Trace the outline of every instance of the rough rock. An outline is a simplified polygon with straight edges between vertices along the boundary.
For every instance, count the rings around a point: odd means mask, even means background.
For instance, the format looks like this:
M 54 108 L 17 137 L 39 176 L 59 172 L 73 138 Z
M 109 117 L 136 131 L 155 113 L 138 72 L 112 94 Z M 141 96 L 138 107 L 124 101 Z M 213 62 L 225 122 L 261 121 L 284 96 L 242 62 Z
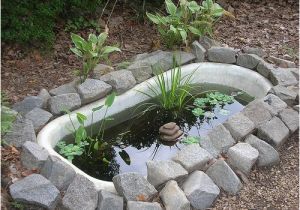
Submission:
M 278 58 L 277 58 L 273 56 L 269 56 L 269 60 L 275 64 L 276 65 L 283 68 L 295 68 L 296 66 L 296 64 L 294 62 Z
M 287 88 L 287 87 L 281 85 L 277 85 L 273 87 L 271 87 L 273 88 L 269 91 L 279 97 L 282 100 L 287 104 L 290 106 L 291 106 L 295 104 L 295 100 L 297 96 L 297 92 L 294 91 Z
M 200 143 L 199 141 L 199 145 L 207 151 L 215 158 L 216 158 L 219 156 L 220 152 L 217 150 L 208 136 L 204 136 L 203 138 L 202 136 Z
M 249 118 L 245 116 L 241 113 L 238 113 L 228 119 L 224 124 L 225 128 L 227 128 L 231 134 L 233 138 L 237 141 L 240 141 L 244 139 L 244 138 L 255 130 L 255 125 Z
M 292 109 L 284 109 L 283 111 L 279 113 L 279 117 L 284 123 L 288 128 L 290 131 L 290 133 L 294 133 L 299 127 L 299 116 L 298 112 Z
M 189 176 L 185 182 L 183 184 L 182 188 L 187 198 L 195 209 L 206 209 L 210 207 L 214 201 L 218 196 L 220 192 L 220 190 L 216 184 L 211 180 L 208 175 L 201 171 L 196 171 L 189 175 Z
M 164 205 L 166 209 L 167 210 L 189 210 L 191 209 L 190 204 L 184 193 L 179 187 L 176 181 L 172 180 L 169 180 L 159 194 Z
M 237 143 L 237 144 L 230 148 L 229 149 L 227 155 L 228 155 L 228 159 L 227 160 L 230 165 L 235 168 L 246 174 L 246 175 L 250 173 L 252 167 L 255 163 L 259 155 L 259 153 L 257 149 L 253 148 L 250 144 L 246 143 Z
M 25 118 L 31 120 L 33 124 L 34 128 L 35 131 L 39 131 L 53 116 L 51 113 L 39 108 L 35 108 L 29 112 L 25 115 Z
M 220 46 L 220 43 L 215 40 L 212 39 L 207 36 L 201 36 L 199 39 L 199 43 L 207 50 L 212 47 L 216 47 Z
M 226 153 L 229 148 L 235 144 L 235 141 L 228 130 L 221 124 L 212 129 L 207 135 L 211 141 L 213 146 L 215 147 L 218 152 L 218 154 L 225 153 Z
M 93 79 L 97 79 L 99 80 L 101 76 L 102 76 L 110 72 L 114 71 L 114 68 L 110 66 L 102 64 L 97 64 L 97 66 L 93 69 L 93 73 L 92 77 Z
M 110 192 L 109 192 L 102 190 L 98 193 L 98 205 L 97 210 L 123 210 L 123 198 Z
M 54 96 L 63 95 L 61 94 L 77 93 L 76 88 L 75 88 L 78 83 L 79 85 L 79 80 L 75 80 L 71 82 L 60 86 L 56 88 L 52 89 L 49 91 L 50 95 Z
M 283 101 L 277 96 L 273 94 L 269 94 L 263 98 L 264 104 L 265 106 L 273 116 L 276 115 L 281 111 L 287 107 L 287 104 Z
M 285 70 L 289 70 L 296 78 L 298 82 L 299 80 L 299 68 L 288 68 Z
M 150 202 L 134 201 L 128 201 L 127 204 L 127 210 L 162 210 L 162 209 L 159 203 L 155 202 L 151 203 Z
M 48 91 L 47 90 L 43 88 L 43 90 L 42 88 L 37 96 L 43 100 L 43 103 L 42 108 L 47 109 L 48 107 L 48 101 L 50 98 L 51 97 Z
M 293 105 L 293 110 L 297 111 L 299 114 L 299 109 L 300 109 L 299 105 L 295 105 L 294 107 Z
M 19 118 L 13 124 L 9 132 L 6 133 L 2 140 L 6 143 L 10 145 L 14 145 L 16 147 L 21 147 L 23 143 L 24 143 L 27 141 L 36 142 L 36 137 L 34 129 L 34 127 L 31 121 L 27 119 Z
M 208 60 L 212 62 L 224 63 L 233 64 L 231 63 L 236 63 L 236 52 L 233 48 L 221 47 L 210 47 L 212 48 L 208 49 Z
M 263 124 L 259 127 L 258 128 L 257 136 L 262 139 L 273 145 L 277 147 L 279 147 L 285 142 L 289 135 L 289 130 L 281 120 L 277 117 L 273 117 L 271 120 Z
M 95 210 L 97 206 L 98 202 L 98 194 L 93 183 L 83 176 L 78 174 L 73 180 L 69 186 L 62 200 L 62 207 L 69 210 L 82 210 L 84 206 L 84 210 Z
M 51 210 L 55 208 L 59 200 L 60 193 L 58 189 L 48 180 L 42 176 L 38 174 L 32 174 L 28 176 L 21 180 L 16 182 L 9 187 L 11 196 L 15 201 L 27 204 L 31 204 L 48 209 L 52 209 Z
M 59 190 L 66 190 L 74 178 L 76 174 L 72 167 L 55 156 L 49 156 L 43 167 L 41 171 L 41 174 L 54 184 Z
M 194 41 L 192 44 L 192 51 L 193 53 L 196 57 L 196 62 L 204 62 L 206 54 L 206 50 L 198 41 Z
M 46 149 L 43 148 L 35 142 L 27 141 L 22 145 L 21 160 L 22 165 L 28 169 L 41 169 L 47 159 L 49 154 Z
M 260 61 L 256 68 L 258 73 L 265 77 L 265 78 L 269 78 L 271 71 L 275 69 L 274 65 L 262 60 L 263 61 Z
M 76 87 L 81 99 L 83 105 L 97 100 L 102 98 L 106 96 L 112 89 L 111 85 L 108 84 L 100 80 L 92 79 L 87 79 L 81 84 L 80 84 Z
M 247 68 L 251 69 L 255 69 L 259 63 L 259 62 L 263 60 L 262 58 L 254 54 L 240 54 L 239 56 L 238 54 L 237 61 L 237 65 Z
M 250 54 L 254 54 L 262 58 L 263 58 L 267 55 L 266 54 L 261 48 L 256 48 L 245 46 L 247 47 L 242 48 L 242 51 L 245 53 Z
M 81 106 L 81 102 L 79 94 L 75 93 L 71 93 L 67 94 L 64 94 L 56 96 L 51 97 L 49 101 L 49 107 L 52 114 L 57 115 L 61 114 L 66 109 L 70 111 L 75 110 L 75 109 L 80 107 Z
M 18 112 L 23 115 L 25 115 L 29 112 L 35 108 L 42 108 L 43 104 L 43 100 L 40 97 L 36 96 L 29 96 L 25 98 L 20 102 L 15 103 L 12 107 L 12 109 Z
M 166 182 L 170 180 L 178 180 L 178 181 L 184 178 L 188 175 L 188 172 L 179 164 L 173 161 L 169 160 L 165 161 L 149 161 L 145 164 L 147 164 L 147 178 L 148 180 L 153 186 L 158 187 Z
M 258 167 L 272 166 L 279 163 L 280 159 L 279 157 L 279 153 L 270 145 L 269 144 L 253 135 L 249 135 L 245 140 L 246 143 L 250 144 L 250 145 L 258 150 L 259 154 L 258 158 L 256 163 Z
M 207 164 L 213 157 L 211 154 L 197 144 L 192 144 L 185 147 L 178 152 L 177 153 L 172 159 L 174 161 L 181 164 L 189 173 L 194 171 L 197 170 L 204 170 Z
M 157 192 L 153 185 L 152 185 L 141 175 L 137 173 L 129 172 L 131 173 L 125 173 L 114 176 L 112 180 L 116 189 L 117 192 L 126 199 L 126 201 L 132 200 L 133 201 L 137 201 L 139 196 L 144 196 L 145 200 L 149 200 L 153 198 Z
M 206 172 L 206 173 L 214 182 L 218 187 L 222 188 L 222 189 L 230 194 L 236 194 L 242 188 L 242 184 L 237 176 L 233 171 L 227 164 L 225 161 L 220 159 L 221 160 L 217 160 L 214 164 L 210 166 Z
M 264 102 L 262 100 L 256 99 L 245 106 L 241 113 L 245 116 L 249 118 L 255 125 L 256 127 L 272 118 L 272 116 L 269 110 L 266 106 Z
M 298 82 L 295 76 L 291 72 L 281 68 L 277 68 L 279 69 L 275 69 L 271 70 L 270 75 L 270 81 L 271 81 L 273 85 L 280 85 L 287 86 L 294 85 L 298 84 Z
M 107 74 L 99 78 L 101 80 L 111 85 L 116 92 L 117 94 L 121 94 L 134 87 L 136 83 L 136 81 L 131 71 L 125 70 L 118 70 L 120 71 L 115 71 Z

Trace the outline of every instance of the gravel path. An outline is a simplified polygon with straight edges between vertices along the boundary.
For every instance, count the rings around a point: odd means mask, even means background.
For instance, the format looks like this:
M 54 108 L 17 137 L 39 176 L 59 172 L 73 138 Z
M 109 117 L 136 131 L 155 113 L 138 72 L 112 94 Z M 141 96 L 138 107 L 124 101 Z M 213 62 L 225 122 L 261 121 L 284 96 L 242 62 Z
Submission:
M 223 191 L 212 209 L 217 210 L 217 209 L 236 210 L 246 209 L 281 210 L 295 210 L 299 209 L 299 137 L 298 130 L 296 133 L 288 139 L 288 142 L 279 150 L 281 160 L 279 165 L 269 168 L 259 169 L 255 168 L 249 176 L 249 182 L 246 186 L 245 182 L 244 185 L 238 196 L 228 196 Z

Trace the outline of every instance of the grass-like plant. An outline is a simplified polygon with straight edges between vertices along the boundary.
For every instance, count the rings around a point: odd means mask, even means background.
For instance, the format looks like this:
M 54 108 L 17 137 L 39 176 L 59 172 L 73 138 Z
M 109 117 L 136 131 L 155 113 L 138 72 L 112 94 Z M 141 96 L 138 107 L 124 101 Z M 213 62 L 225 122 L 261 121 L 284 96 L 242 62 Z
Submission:
M 162 69 L 154 69 L 156 75 L 154 79 L 155 85 L 148 83 L 147 84 L 150 91 L 146 92 L 138 90 L 137 91 L 149 97 L 150 98 L 154 98 L 155 102 L 151 103 L 147 103 L 151 108 L 160 107 L 167 110 L 174 112 L 175 114 L 183 109 L 191 98 L 192 96 L 190 92 L 192 88 L 191 83 L 194 72 L 188 75 L 182 76 L 181 66 L 177 64 L 175 56 L 173 59 L 173 67 L 170 71 L 170 79 L 167 79 Z

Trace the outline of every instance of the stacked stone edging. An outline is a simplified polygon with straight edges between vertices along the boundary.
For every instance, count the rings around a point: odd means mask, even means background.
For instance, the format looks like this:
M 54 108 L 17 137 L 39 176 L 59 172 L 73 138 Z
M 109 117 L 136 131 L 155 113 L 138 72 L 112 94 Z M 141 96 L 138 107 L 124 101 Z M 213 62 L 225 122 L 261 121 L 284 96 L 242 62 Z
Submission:
M 299 98 L 298 89 L 299 73 L 293 64 L 282 59 L 270 58 L 277 66 L 263 60 L 264 52 L 255 48 L 246 48 L 241 51 L 226 47 L 222 47 L 216 42 L 207 38 L 202 38 L 192 44 L 193 53 L 176 52 L 177 58 L 184 57 L 179 64 L 185 64 L 195 61 L 200 62 L 207 61 L 236 64 L 256 71 L 271 81 L 274 86 L 266 97 L 252 101 L 243 110 L 212 130 L 209 134 L 201 139 L 200 144 L 189 145 L 175 155 L 172 160 L 166 161 L 148 162 L 148 180 L 136 173 L 128 173 L 117 175 L 114 179 L 114 184 L 119 196 L 105 191 L 97 192 L 92 182 L 80 175 L 76 175 L 74 170 L 57 157 L 51 156 L 36 143 L 36 133 L 52 119 L 62 114 L 60 107 L 67 106 L 71 111 L 83 105 L 104 97 L 114 89 L 119 95 L 154 75 L 152 65 L 165 71 L 171 68 L 172 52 L 157 51 L 136 56 L 132 64 L 125 70 L 120 70 L 122 77 L 114 72 L 102 76 L 99 72 L 103 69 L 113 69 L 100 63 L 92 79 L 87 79 L 82 85 L 76 80 L 49 91 L 42 89 L 38 96 L 30 96 L 15 104 L 12 108 L 20 113 L 10 132 L 2 138 L 6 143 L 19 147 L 23 147 L 21 158 L 22 164 L 28 167 L 41 169 L 41 175 L 33 174 L 11 185 L 10 190 L 12 197 L 17 201 L 49 209 L 60 207 L 71 209 L 79 209 L 84 206 L 88 209 L 106 209 L 112 206 L 116 209 L 123 209 L 124 204 L 129 209 L 163 209 L 158 203 L 152 202 L 159 195 L 165 207 L 180 209 L 200 209 L 209 208 L 217 198 L 221 189 L 230 194 L 237 194 L 242 187 L 242 182 L 236 174 L 248 176 L 254 164 L 260 167 L 270 167 L 279 163 L 279 155 L 277 151 L 285 142 L 287 138 L 299 128 Z M 60 191 L 65 194 L 59 203 Z M 93 88 L 94 85 L 104 87 L 105 89 Z

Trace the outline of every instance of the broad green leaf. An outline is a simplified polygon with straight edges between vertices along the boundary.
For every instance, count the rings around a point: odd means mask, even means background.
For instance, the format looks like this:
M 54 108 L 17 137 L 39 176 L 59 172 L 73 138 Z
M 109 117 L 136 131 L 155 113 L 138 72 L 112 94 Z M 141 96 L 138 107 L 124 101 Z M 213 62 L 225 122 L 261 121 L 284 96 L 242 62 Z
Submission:
M 178 32 L 178 30 L 172 25 L 170 25 L 170 30 L 173 32 L 175 33 L 173 34 L 177 34 Z
M 111 94 L 106 97 L 105 104 L 107 107 L 111 107 L 115 99 L 116 94 L 117 93 L 113 92 Z
M 101 106 L 96 107 L 91 110 L 94 112 L 95 112 L 102 109 L 104 106 L 105 105 L 101 105 Z
M 97 141 L 94 145 L 94 149 L 97 150 L 99 149 L 99 142 Z
M 116 51 L 121 52 L 121 50 L 119 48 L 111 46 L 106 46 L 102 48 L 102 53 L 103 55 L 107 55 L 111 53 Z
M 183 29 L 179 29 L 179 32 L 181 36 L 183 41 L 186 42 L 187 38 L 187 32 Z
M 78 56 L 81 57 L 83 56 L 82 52 L 77 48 L 70 48 L 71 51 Z
M 202 36 L 202 34 L 200 30 L 194 27 L 190 26 L 187 28 L 194 34 L 200 36 Z
M 76 144 L 80 144 L 81 141 L 86 139 L 87 137 L 87 133 L 84 127 L 82 126 L 80 126 L 76 131 L 75 136 L 75 140 Z
M 72 33 L 71 34 L 71 38 L 76 47 L 76 48 L 81 49 L 82 49 L 83 45 L 87 43 L 86 42 L 83 38 L 76 34 Z
M 170 14 L 174 16 L 176 13 L 177 9 L 176 5 L 171 1 L 173 0 L 165 0 L 166 8 L 167 12 Z
M 157 16 L 154 15 L 150 13 L 146 12 L 147 17 L 154 23 L 156 24 L 160 24 L 160 21 Z
M 98 36 L 98 44 L 97 42 L 98 46 L 102 46 L 106 40 L 108 35 L 108 34 L 104 32 L 102 33 Z
M 89 34 L 88 41 L 89 41 L 96 44 L 98 40 L 95 34 Z
M 78 122 L 82 125 L 83 125 L 85 120 L 87 120 L 87 117 L 84 115 L 80 113 L 76 113 L 76 115 Z
M 200 6 L 196 3 L 198 2 L 192 1 L 188 3 L 188 7 L 191 12 L 194 13 L 198 12 L 200 10 Z

